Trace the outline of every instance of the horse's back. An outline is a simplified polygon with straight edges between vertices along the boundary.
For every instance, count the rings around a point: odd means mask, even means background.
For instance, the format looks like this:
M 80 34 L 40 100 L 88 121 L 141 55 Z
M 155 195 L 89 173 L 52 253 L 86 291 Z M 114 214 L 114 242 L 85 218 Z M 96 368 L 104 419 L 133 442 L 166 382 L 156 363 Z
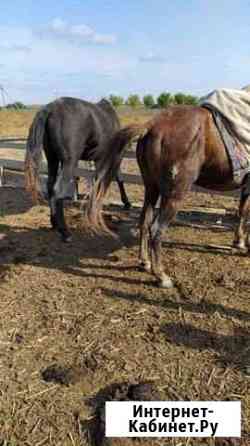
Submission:
M 185 106 L 169 106 L 165 111 L 160 113 L 152 120 L 147 133 L 144 138 L 144 157 L 148 155 L 149 157 L 162 162 L 163 158 L 174 162 L 177 156 L 184 156 L 190 148 L 197 135 L 204 135 L 207 116 L 207 111 L 202 109 L 201 107 Z M 138 152 L 140 152 L 140 148 L 138 148 Z M 138 153 L 139 159 L 140 157 L 140 153 Z
M 180 105 L 178 106 L 171 106 L 167 108 L 164 112 L 160 113 L 153 124 L 152 130 L 156 133 L 160 134 L 165 135 L 169 138 L 180 138 L 187 139 L 193 136 L 197 129 L 204 125 L 207 117 L 207 111 L 201 107 L 195 106 L 184 106 Z
M 190 171 L 195 168 L 199 173 L 197 180 L 197 184 L 211 188 L 232 188 L 231 182 L 232 178 L 230 165 L 225 148 L 211 114 L 208 110 L 202 107 L 182 106 L 173 106 L 157 116 L 151 125 L 147 133 L 138 148 L 138 161 L 143 171 L 149 173 L 156 178 L 161 178 L 161 173 L 172 170 L 180 165 L 183 170 L 183 177 Z
M 55 151 L 60 152 L 62 147 L 66 152 L 69 148 L 73 151 L 78 151 L 82 154 L 90 148 L 91 149 L 101 144 L 115 132 L 119 127 L 119 120 L 115 113 L 103 104 L 96 104 L 81 99 L 69 97 L 62 97 L 49 104 L 50 110 L 46 129 L 47 133 L 46 137 L 50 147 L 53 146 Z

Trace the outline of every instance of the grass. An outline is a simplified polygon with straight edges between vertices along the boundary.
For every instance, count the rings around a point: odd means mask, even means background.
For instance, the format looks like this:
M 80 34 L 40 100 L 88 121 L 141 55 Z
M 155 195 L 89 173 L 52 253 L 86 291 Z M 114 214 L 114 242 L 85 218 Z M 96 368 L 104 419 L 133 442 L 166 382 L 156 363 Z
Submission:
M 15 136 L 22 138 L 27 137 L 28 131 L 36 113 L 36 110 L 25 110 L 21 111 L 11 110 L 0 110 L 0 137 Z M 134 111 L 123 110 L 117 111 L 123 126 L 132 124 L 133 123 L 141 123 L 147 120 L 152 116 L 152 112 L 141 109 L 138 111 L 134 110 Z
M 28 130 L 31 124 L 36 112 L 32 110 L 32 111 L 28 110 L 23 111 L 7 110 L 0 110 L 0 137 L 15 136 L 23 138 L 27 136 Z

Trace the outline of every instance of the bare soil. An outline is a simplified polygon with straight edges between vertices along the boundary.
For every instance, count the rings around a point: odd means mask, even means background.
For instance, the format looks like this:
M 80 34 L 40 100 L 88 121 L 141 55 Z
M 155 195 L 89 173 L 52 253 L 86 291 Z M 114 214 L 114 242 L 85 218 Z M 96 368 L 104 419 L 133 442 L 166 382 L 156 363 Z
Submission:
M 157 288 L 151 275 L 139 271 L 137 264 L 138 246 L 138 209 L 127 213 L 116 207 L 108 208 L 117 221 L 117 238 L 87 235 L 82 222 L 82 213 L 78 206 L 66 206 L 67 220 L 74 232 L 73 243 L 65 245 L 49 227 L 48 208 L 46 203 L 32 208 L 30 198 L 22 188 L 23 178 L 9 175 L 6 182 L 19 184 L 19 188 L 5 187 L 0 189 L 1 214 L 0 219 L 0 289 L 1 293 L 0 314 L 0 444 L 11 446 L 18 445 L 134 445 L 138 444 L 187 446 L 238 445 L 246 446 L 250 444 L 250 380 L 248 366 L 250 362 L 250 300 L 249 255 L 234 253 L 229 249 L 236 220 L 237 203 L 234 199 L 200 194 L 190 194 L 178 219 L 165 235 L 163 254 L 165 267 L 175 281 L 175 287 L 169 291 Z M 243 436 L 241 440 L 205 439 L 163 439 L 143 441 L 115 440 L 105 443 L 96 410 L 104 399 L 116 399 L 120 392 L 128 392 L 128 386 L 149 382 L 163 400 L 242 400 Z M 133 200 L 142 201 L 142 188 L 132 186 L 127 189 Z M 111 199 L 119 199 L 115 184 L 111 192 Z M 220 208 L 219 211 L 203 212 L 204 207 Z M 94 401 L 94 410 L 89 401 Z
M 49 211 L 46 203 L 33 207 L 30 198 L 23 188 L 23 176 L 6 173 L 7 186 L 0 189 L 0 438 L 0 446 L 40 446 L 44 445 L 81 446 L 126 445 L 195 446 L 250 446 L 250 298 L 249 255 L 233 252 L 230 248 L 237 219 L 237 201 L 232 198 L 195 193 L 189 194 L 176 221 L 165 234 L 163 246 L 164 266 L 176 283 L 172 290 L 158 289 L 151 275 L 138 269 L 138 207 L 126 212 L 115 206 L 106 209 L 116 222 L 117 238 L 90 235 L 86 232 L 80 207 L 68 204 L 66 211 L 68 223 L 74 232 L 72 244 L 63 244 L 59 238 L 49 227 Z M 133 441 L 127 439 L 104 441 L 102 414 L 104 400 L 130 398 L 141 399 L 186 400 L 242 400 L 242 439 L 166 439 Z M 0 135 L 25 136 L 34 114 L 5 114 L 0 112 Z M 142 203 L 143 188 L 134 186 L 125 186 L 132 201 Z M 1 151 L 1 157 L 22 158 L 23 151 Z M 112 185 L 110 201 L 120 201 L 116 185 Z M 123 124 L 149 116 L 133 117 L 123 114 Z M 135 173 L 129 163 L 123 162 L 123 170 Z

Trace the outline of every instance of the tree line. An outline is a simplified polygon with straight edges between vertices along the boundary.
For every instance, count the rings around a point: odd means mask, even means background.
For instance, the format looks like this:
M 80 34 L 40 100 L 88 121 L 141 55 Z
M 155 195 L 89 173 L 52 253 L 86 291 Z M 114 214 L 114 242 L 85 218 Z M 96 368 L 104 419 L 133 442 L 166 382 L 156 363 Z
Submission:
M 8 105 L 0 106 L 0 109 L 4 109 L 19 110 L 26 110 L 28 107 L 26 105 L 19 101 L 16 102 L 7 104 Z
M 127 105 L 133 108 L 144 106 L 147 108 L 164 108 L 170 105 L 179 105 L 183 104 L 188 105 L 198 105 L 199 98 L 193 95 L 189 94 L 180 93 L 172 94 L 168 92 L 163 92 L 156 98 L 150 94 L 146 95 L 141 98 L 138 94 L 130 94 L 126 100 L 121 96 L 111 94 L 108 99 L 115 108 L 119 107 L 123 105 Z M 26 105 L 19 101 L 11 103 L 4 106 L 0 107 L 0 109 L 5 109 L 24 110 L 29 108 Z
M 147 108 L 164 108 L 170 105 L 179 105 L 183 104 L 188 105 L 197 105 L 199 101 L 199 98 L 195 96 L 190 94 L 186 94 L 179 92 L 175 94 L 172 94 L 168 92 L 163 92 L 156 98 L 150 94 L 145 95 L 142 99 L 138 94 L 130 94 L 126 100 L 121 96 L 111 94 L 109 97 L 109 100 L 115 108 L 123 105 L 127 105 L 134 108 L 139 107 L 143 105 Z

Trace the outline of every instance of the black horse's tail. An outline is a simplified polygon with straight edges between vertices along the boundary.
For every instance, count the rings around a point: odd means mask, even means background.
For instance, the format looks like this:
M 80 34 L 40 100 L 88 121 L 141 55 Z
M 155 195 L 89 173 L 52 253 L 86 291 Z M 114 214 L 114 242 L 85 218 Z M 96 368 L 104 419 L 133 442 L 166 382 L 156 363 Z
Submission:
M 101 214 L 103 201 L 105 197 L 110 184 L 112 180 L 115 176 L 119 167 L 125 150 L 128 144 L 136 137 L 140 137 L 147 129 L 147 124 L 142 124 L 144 125 L 130 126 L 121 129 L 116 132 L 110 140 L 108 145 L 103 153 L 102 158 L 97 166 L 96 179 L 92 189 L 86 210 L 86 219 L 90 230 L 97 231 L 101 229 L 105 232 L 111 232 L 106 225 Z
M 49 110 L 48 106 L 45 106 L 37 113 L 34 119 L 30 128 L 26 146 L 25 169 L 25 176 L 26 190 L 31 192 L 34 202 L 37 202 L 39 193 L 39 168 L 42 156 L 43 142 L 46 122 L 48 117 Z

